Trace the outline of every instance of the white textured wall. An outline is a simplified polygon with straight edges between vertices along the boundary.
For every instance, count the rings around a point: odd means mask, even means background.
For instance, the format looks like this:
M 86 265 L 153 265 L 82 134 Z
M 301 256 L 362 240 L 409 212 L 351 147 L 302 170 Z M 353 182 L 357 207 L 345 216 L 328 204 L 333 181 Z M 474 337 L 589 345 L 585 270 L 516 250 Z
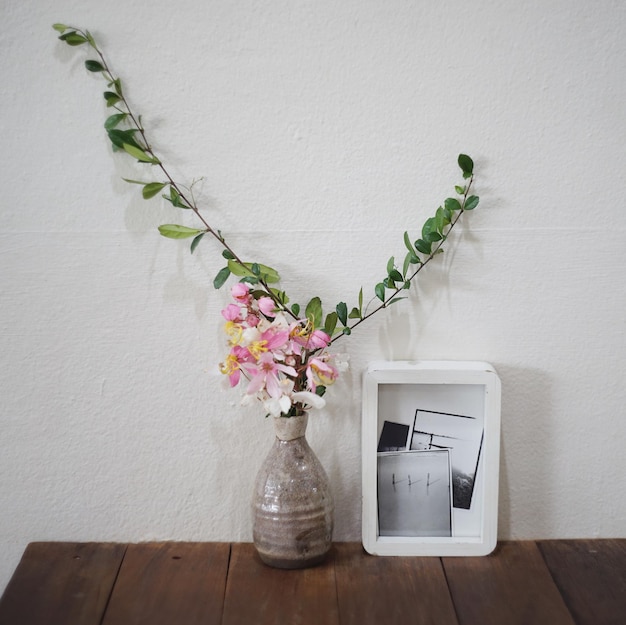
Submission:
M 337 503 L 337 540 L 360 538 L 360 376 L 369 361 L 383 359 L 489 360 L 500 373 L 503 390 L 500 537 L 508 538 L 624 536 L 626 528 L 625 391 L 624 171 L 626 136 L 626 4 L 618 1 L 529 0 L 519 3 L 495 1 L 214 1 L 31 0 L 3 4 L 0 43 L 1 302 L 0 441 L 0 588 L 6 583 L 27 542 L 35 540 L 250 540 L 248 503 L 252 480 L 273 436 L 259 409 L 240 409 L 238 392 L 226 392 L 215 367 L 223 352 L 219 312 L 226 299 L 210 285 L 220 263 L 217 247 L 208 244 L 192 258 L 186 244 L 160 238 L 155 226 L 182 217 L 157 201 L 145 202 L 119 177 L 143 175 L 126 158 L 112 156 L 104 132 L 103 83 L 83 70 L 84 52 L 59 44 L 49 25 L 60 20 L 89 28 L 105 48 L 164 159 L 182 180 L 205 177 L 197 192 L 209 218 L 241 252 L 278 268 L 294 300 L 319 294 L 325 302 L 354 301 L 361 283 L 369 289 L 382 277 L 388 256 L 403 255 L 402 232 L 418 230 L 458 180 L 455 156 L 464 150 L 475 158 L 481 202 L 438 265 L 425 270 L 418 296 L 370 322 L 342 344 L 352 357 L 352 371 L 331 391 L 328 409 L 313 418 L 309 437 L 333 480 Z

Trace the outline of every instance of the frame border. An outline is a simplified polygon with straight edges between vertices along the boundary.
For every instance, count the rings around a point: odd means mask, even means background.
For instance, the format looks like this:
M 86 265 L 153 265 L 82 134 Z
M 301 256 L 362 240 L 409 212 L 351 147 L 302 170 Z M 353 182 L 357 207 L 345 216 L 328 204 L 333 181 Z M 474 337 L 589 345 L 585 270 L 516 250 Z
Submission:
M 379 361 L 370 363 L 363 377 L 362 444 L 362 540 L 365 550 L 372 555 L 389 556 L 482 556 L 491 553 L 497 545 L 497 529 L 500 441 L 501 386 L 499 378 L 493 366 L 483 361 Z M 378 387 L 382 384 L 475 385 L 481 385 L 485 387 L 483 457 L 483 489 L 480 537 L 431 538 L 427 537 L 390 537 L 378 535 L 377 455 L 378 399 Z

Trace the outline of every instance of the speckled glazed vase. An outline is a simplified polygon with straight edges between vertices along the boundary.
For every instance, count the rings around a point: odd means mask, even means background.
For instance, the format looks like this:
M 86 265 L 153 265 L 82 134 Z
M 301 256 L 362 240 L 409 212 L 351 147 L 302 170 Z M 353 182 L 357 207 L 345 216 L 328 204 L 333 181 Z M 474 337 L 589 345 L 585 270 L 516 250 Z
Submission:
M 323 561 L 331 546 L 333 523 L 333 502 L 328 478 L 321 464 L 305 438 L 308 415 L 295 417 L 279 417 L 273 419 L 276 438 L 257 476 L 252 503 L 253 515 L 253 540 L 258 553 L 263 562 L 273 567 L 289 569 L 302 568 L 317 565 Z

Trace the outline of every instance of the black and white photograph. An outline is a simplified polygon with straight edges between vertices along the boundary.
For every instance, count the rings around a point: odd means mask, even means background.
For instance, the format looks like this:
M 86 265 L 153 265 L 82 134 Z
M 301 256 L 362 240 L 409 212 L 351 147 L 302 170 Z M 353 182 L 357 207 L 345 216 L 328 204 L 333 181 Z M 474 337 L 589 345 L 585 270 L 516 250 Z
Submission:
M 405 451 L 408 447 L 412 430 L 410 426 L 406 424 L 396 423 L 388 421 L 384 421 L 383 426 L 378 445 L 377 452 Z
M 445 450 L 389 453 L 378 454 L 378 482 L 379 536 L 389 536 L 452 537 L 451 485 L 449 452 Z
M 448 450 L 450 454 L 453 492 L 453 504 L 455 508 L 469 509 L 471 505 L 479 459 L 482 445 L 483 433 L 482 419 L 478 417 L 430 410 L 416 409 L 410 444 L 410 450 Z

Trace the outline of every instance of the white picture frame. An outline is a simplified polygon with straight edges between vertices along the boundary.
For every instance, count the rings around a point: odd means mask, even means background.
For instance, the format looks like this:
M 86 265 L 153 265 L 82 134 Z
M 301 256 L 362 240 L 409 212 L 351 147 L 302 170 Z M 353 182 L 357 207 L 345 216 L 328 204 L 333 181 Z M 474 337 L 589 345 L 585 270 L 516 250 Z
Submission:
M 362 539 L 365 550 L 372 555 L 387 556 L 480 556 L 492 553 L 497 543 L 498 486 L 499 478 L 501 388 L 497 372 L 489 363 L 473 361 L 384 361 L 370 363 L 363 380 L 362 447 Z

